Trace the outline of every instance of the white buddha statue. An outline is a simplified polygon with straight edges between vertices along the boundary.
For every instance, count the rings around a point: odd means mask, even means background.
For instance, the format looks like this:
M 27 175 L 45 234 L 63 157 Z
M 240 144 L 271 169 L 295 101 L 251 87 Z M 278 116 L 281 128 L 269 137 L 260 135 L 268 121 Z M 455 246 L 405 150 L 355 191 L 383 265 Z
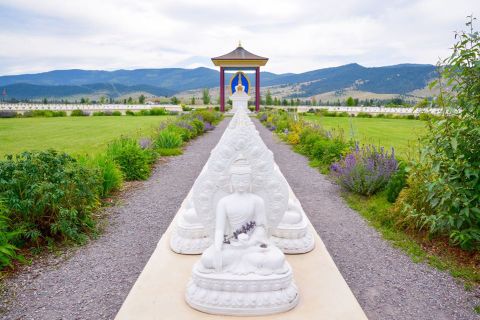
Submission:
M 266 230 L 266 220 L 264 200 L 259 196 L 250 192 L 251 186 L 251 169 L 246 159 L 237 159 L 230 169 L 230 178 L 232 193 L 220 199 L 217 205 L 216 212 L 214 243 L 203 254 L 201 260 L 202 272 L 227 272 L 235 274 L 244 274 L 255 273 L 265 275 L 275 273 L 283 273 L 287 271 L 285 264 L 284 253 L 270 242 Z

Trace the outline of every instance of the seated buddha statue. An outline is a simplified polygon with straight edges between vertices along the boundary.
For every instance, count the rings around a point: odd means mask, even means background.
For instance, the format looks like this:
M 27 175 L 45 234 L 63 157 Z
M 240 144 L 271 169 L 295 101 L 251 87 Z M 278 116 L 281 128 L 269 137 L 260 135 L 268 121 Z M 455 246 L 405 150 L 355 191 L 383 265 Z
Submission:
M 220 199 L 216 207 L 214 243 L 203 253 L 200 263 L 202 272 L 226 272 L 243 275 L 253 273 L 264 275 L 284 273 L 288 270 L 285 264 L 284 253 L 270 242 L 266 230 L 267 222 L 264 201 L 261 197 L 251 192 L 251 169 L 246 159 L 240 159 L 235 161 L 230 170 L 230 181 L 232 189 L 232 193 Z

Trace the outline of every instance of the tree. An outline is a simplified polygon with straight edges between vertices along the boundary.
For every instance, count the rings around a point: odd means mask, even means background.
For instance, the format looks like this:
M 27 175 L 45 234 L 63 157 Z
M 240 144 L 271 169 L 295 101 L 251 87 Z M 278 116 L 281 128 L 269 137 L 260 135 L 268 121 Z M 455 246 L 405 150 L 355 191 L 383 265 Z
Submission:
M 196 104 L 196 100 L 194 96 L 192 96 L 191 101 L 191 105 L 195 105 Z
M 129 97 L 127 101 L 128 104 L 133 104 L 133 98 L 131 97 Z
M 271 106 L 273 103 L 272 96 L 270 92 L 270 90 L 267 90 L 265 101 L 265 103 L 267 106 Z
M 139 102 L 140 104 L 144 104 L 145 103 L 145 99 L 146 99 L 144 95 L 142 93 L 139 98 Z
M 354 100 L 351 96 L 347 98 L 346 103 L 347 106 L 353 106 L 355 105 Z
M 171 103 L 175 105 L 179 104 L 180 101 L 179 100 L 176 96 L 173 96 L 171 99 Z
M 311 100 L 311 105 L 313 106 L 317 106 L 317 101 L 314 95 Z
M 409 212 L 409 218 L 414 218 L 419 226 L 429 229 L 431 234 L 447 235 L 453 243 L 465 249 L 480 249 L 480 125 L 480 33 L 473 28 L 474 17 L 470 16 L 466 24 L 470 31 L 457 32 L 455 36 L 457 40 L 449 57 L 438 63 L 440 78 L 432 83 L 431 87 L 438 86 L 440 93 L 436 101 L 443 114 L 439 117 L 431 117 L 428 124 L 428 134 L 422 142 L 421 157 L 413 165 L 410 175 L 412 184 L 403 196 L 405 212 Z
M 44 104 L 48 104 L 48 102 L 47 98 L 43 98 L 42 103 Z
M 204 105 L 206 105 L 210 104 L 211 98 L 209 91 L 209 89 L 208 88 L 204 88 L 202 94 L 202 100 Z
M 101 105 L 102 104 L 105 104 L 106 102 L 106 97 L 105 96 L 101 96 L 99 101 Z

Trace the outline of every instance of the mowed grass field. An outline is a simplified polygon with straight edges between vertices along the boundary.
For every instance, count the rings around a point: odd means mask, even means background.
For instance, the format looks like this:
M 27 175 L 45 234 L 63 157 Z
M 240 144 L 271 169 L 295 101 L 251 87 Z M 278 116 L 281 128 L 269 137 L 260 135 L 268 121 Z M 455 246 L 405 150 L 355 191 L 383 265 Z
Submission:
M 405 159 L 409 157 L 418 150 L 419 146 L 418 138 L 426 132 L 426 122 L 418 120 L 395 119 L 373 118 L 337 117 L 305 116 L 304 120 L 313 121 L 320 124 L 326 129 L 331 130 L 333 129 L 342 130 L 347 139 L 351 138 L 363 144 L 370 144 L 387 148 L 393 147 L 398 156 Z
M 0 160 L 7 154 L 15 154 L 23 151 L 44 150 L 51 148 L 73 154 L 96 154 L 105 150 L 107 144 L 112 140 L 122 135 L 132 136 L 137 138 L 150 136 L 154 130 L 162 122 L 172 118 L 171 116 L 106 116 L 102 117 L 69 117 L 47 118 L 24 118 L 0 119 Z

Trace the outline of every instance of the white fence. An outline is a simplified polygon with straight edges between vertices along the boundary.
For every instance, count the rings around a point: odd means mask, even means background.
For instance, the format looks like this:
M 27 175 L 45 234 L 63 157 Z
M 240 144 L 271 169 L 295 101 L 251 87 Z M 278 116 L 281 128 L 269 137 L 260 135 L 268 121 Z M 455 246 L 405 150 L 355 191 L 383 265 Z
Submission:
M 379 107 L 368 107 L 362 106 L 356 107 L 334 106 L 299 106 L 292 108 L 296 108 L 298 112 L 306 112 L 311 109 L 323 109 L 327 110 L 331 112 L 346 112 L 350 114 L 357 114 L 361 112 L 372 114 L 402 114 L 407 115 L 412 114 L 417 115 L 422 113 L 437 114 L 437 115 L 441 113 L 441 109 L 437 108 L 424 108 L 420 109 L 408 108 L 401 107 L 403 108 Z M 283 107 L 280 107 L 285 109 L 290 108 L 287 106 Z
M 123 114 L 127 111 L 133 111 L 148 110 L 154 108 L 164 108 L 170 111 L 182 111 L 181 106 L 177 105 L 165 105 L 135 104 L 131 105 L 117 104 L 50 104 L 36 104 L 19 103 L 15 104 L 0 104 L 0 111 L 11 111 L 21 113 L 31 111 L 40 110 L 63 111 L 69 112 L 75 110 L 80 110 L 88 112 L 107 111 L 121 111 Z

